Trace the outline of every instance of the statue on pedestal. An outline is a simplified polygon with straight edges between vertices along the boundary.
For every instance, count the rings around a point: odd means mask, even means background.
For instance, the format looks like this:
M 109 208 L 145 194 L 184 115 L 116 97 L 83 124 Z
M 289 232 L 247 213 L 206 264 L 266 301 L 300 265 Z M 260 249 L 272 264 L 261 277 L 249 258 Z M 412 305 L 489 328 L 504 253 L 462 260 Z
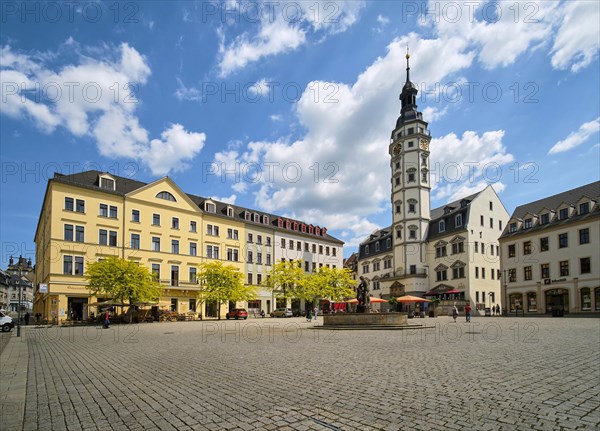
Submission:
M 361 281 L 357 288 L 357 301 L 358 299 L 357 312 L 360 313 L 364 313 L 369 312 L 370 308 L 370 298 L 369 293 L 368 282 L 363 275 L 360 278 Z

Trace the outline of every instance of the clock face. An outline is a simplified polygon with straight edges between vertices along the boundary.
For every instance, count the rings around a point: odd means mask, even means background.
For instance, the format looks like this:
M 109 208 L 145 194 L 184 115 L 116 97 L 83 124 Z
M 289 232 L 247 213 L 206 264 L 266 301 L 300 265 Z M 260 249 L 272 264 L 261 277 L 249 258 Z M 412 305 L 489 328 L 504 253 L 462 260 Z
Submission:
M 428 150 L 428 144 L 427 140 L 423 139 L 422 139 L 420 143 L 420 148 L 424 150 Z
M 393 150 L 393 154 L 396 155 L 398 155 L 401 151 L 401 145 L 397 145 Z

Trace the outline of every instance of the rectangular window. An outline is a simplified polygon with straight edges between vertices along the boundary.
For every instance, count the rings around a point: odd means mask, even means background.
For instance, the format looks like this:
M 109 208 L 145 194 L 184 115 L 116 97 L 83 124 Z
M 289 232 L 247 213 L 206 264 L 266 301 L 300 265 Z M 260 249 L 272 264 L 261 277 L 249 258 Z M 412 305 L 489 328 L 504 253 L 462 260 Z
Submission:
M 236 229 L 227 228 L 227 238 L 230 239 L 238 240 L 239 234 L 238 230 Z
M 498 221 L 499 229 L 501 232 L 502 230 L 502 221 L 500 220 Z
M 319 254 L 323 254 L 323 246 L 321 245 L 319 245 Z
M 261 252 L 257 252 L 257 256 L 256 263 L 258 264 L 262 264 L 262 254 Z
M 262 235 L 257 235 L 257 243 L 258 245 L 262 245 Z
M 253 263 L 253 253 L 252 251 L 248 251 L 247 254 L 247 262 L 249 263 Z
M 104 189 L 113 190 L 115 189 L 115 184 L 114 180 L 106 178 L 101 178 L 100 181 L 100 188 Z
M 261 285 L 262 281 L 262 274 L 257 274 L 257 284 L 260 285 Z
M 117 245 L 117 232 L 115 231 L 109 231 L 109 246 L 112 246 L 116 247 Z
M 158 282 L 160 279 L 160 264 L 157 264 L 153 263 L 152 266 L 152 274 L 155 281 Z
M 514 269 L 509 269 L 508 272 L 509 278 L 509 282 L 516 282 L 516 269 L 512 268 Z
M 160 226 L 160 214 L 153 214 L 153 220 L 152 225 L 156 226 Z
M 64 227 L 64 240 L 67 241 L 73 241 L 73 225 L 69 224 L 65 224 Z
M 445 230 L 445 221 L 440 219 L 438 228 L 439 232 L 444 232 Z
M 447 255 L 447 249 L 445 245 L 443 246 L 436 247 L 436 258 L 438 258 L 443 257 Z
M 495 276 L 495 270 L 492 268 L 490 271 L 491 279 L 494 280 Z
M 540 224 L 543 225 L 548 224 L 549 222 L 549 214 L 547 213 L 540 215 Z
M 491 201 L 489 201 L 489 210 L 492 211 L 493 211 L 493 202 Z
M 212 203 L 206 203 L 205 206 L 206 212 L 212 213 L 216 213 L 216 205 Z
M 561 235 L 560 233 L 558 237 L 559 241 L 559 248 L 564 248 L 568 247 L 568 233 L 562 233 Z
M 140 235 L 138 234 L 133 234 L 132 232 L 131 237 L 131 249 L 140 249 Z
M 194 267 L 190 267 L 189 270 L 189 282 L 192 283 L 197 283 L 197 269 Z
M 160 252 L 160 237 L 152 237 L 152 251 Z
M 102 245 L 107 245 L 108 243 L 108 234 L 107 230 L 103 229 L 100 229 L 99 232 L 99 244 Z
M 76 256 L 75 259 L 74 274 L 76 275 L 83 276 L 84 274 L 84 260 L 83 256 Z
M 190 221 L 190 232 L 196 233 L 197 231 L 197 225 L 196 221 Z
M 474 252 L 477 253 L 479 252 L 479 243 L 476 241 L 475 240 L 474 247 Z
M 584 258 L 580 258 L 580 274 L 586 274 L 591 273 L 591 260 L 588 256 Z
M 485 254 L 485 245 L 482 241 L 481 246 L 481 254 Z
M 460 243 L 456 243 L 452 244 L 452 254 L 464 253 L 464 242 L 458 242 Z
M 247 278 L 247 284 L 253 284 L 253 275 L 252 273 L 248 273 Z
M 476 291 L 476 301 L 474 302 L 479 303 L 479 291 Z
M 456 279 L 460 278 L 464 278 L 464 267 L 459 267 L 457 268 L 453 268 L 453 278 Z
M 475 278 L 479 278 L 479 267 L 475 267 Z
M 532 280 L 532 268 L 531 266 L 528 266 L 524 267 L 524 280 L 528 281 L 531 280 Z
M 480 217 L 480 225 L 483 226 L 484 226 L 484 217 L 482 214 Z
M 190 242 L 189 248 L 189 252 L 190 256 L 197 256 L 197 243 L 195 242 Z
M 546 263 L 547 264 L 541 264 L 540 267 L 541 278 L 546 279 L 546 278 L 550 278 L 550 265 Z
M 531 228 L 532 226 L 532 219 L 530 218 L 524 220 L 524 228 L 527 229 Z
M 248 233 L 247 238 L 247 242 L 249 243 L 253 243 L 253 235 L 252 233 Z M 284 242 L 281 243 L 284 244 Z
M 523 243 L 523 254 L 526 255 L 530 255 L 532 251 L 531 242 L 532 241 L 527 241 Z
M 82 226 L 76 226 L 75 231 L 75 241 L 78 242 L 84 242 L 84 227 Z
M 513 223 L 515 222 L 511 223 L 509 227 L 509 231 L 512 233 L 517 231 L 517 223 Z
M 219 247 L 214 245 L 207 245 L 206 248 L 206 257 L 209 258 L 215 259 L 219 259 Z
M 172 265 L 171 268 L 171 286 L 179 286 L 179 267 L 176 265 Z
M 483 266 L 481 269 L 481 278 L 484 279 L 485 279 L 485 269 Z
M 118 218 L 118 211 L 116 206 L 110 206 L 109 209 L 109 217 L 112 218 Z
M 588 202 L 584 202 L 579 205 L 579 214 L 581 215 L 589 213 L 589 204 Z
M 561 261 L 559 262 L 560 276 L 568 276 L 569 274 L 569 262 L 568 260 L 566 261 Z
M 269 265 L 270 267 L 271 263 L 271 256 L 272 255 L 268 254 L 266 256 L 266 265 Z
M 207 224 L 207 235 L 214 236 L 219 236 L 219 226 Z
M 171 243 L 171 253 L 174 254 L 179 254 L 179 240 L 172 240 Z
M 289 249 L 292 250 L 294 249 L 294 244 L 293 240 L 290 240 L 288 244 L 289 244 Z
M 68 275 L 72 275 L 73 271 L 73 257 L 71 256 L 66 256 L 66 254 L 63 258 L 63 274 Z
M 238 257 L 239 252 L 237 249 L 233 248 L 228 248 L 227 251 L 227 260 L 231 261 L 232 262 L 236 262 L 239 260 Z
M 542 237 L 544 238 L 540 238 L 540 251 L 543 252 L 548 251 L 549 249 L 549 238 L 547 237 Z
M 316 253 L 317 252 L 316 245 L 317 244 L 312 244 L 312 253 Z
M 559 220 L 563 220 L 568 218 L 569 214 L 569 210 L 568 208 L 564 208 L 559 211 Z
M 74 211 L 74 199 L 70 197 L 65 197 L 65 204 L 64 209 L 68 211 Z
M 584 229 L 580 229 L 579 232 L 579 243 L 582 244 L 586 244 L 590 243 L 589 227 Z
M 179 229 L 179 218 L 175 217 L 172 217 L 172 229 Z
M 106 204 L 100 204 L 99 207 L 99 216 L 104 217 L 108 217 L 108 205 Z
M 80 199 L 77 199 L 76 202 L 76 212 L 79 212 L 84 213 L 85 211 L 85 201 Z
M 271 245 L 271 237 L 266 237 L 266 244 L 269 248 Z
M 136 209 L 132 210 L 132 214 L 131 221 L 134 222 L 140 222 L 140 214 L 139 210 L 134 210 Z
M 436 274 L 437 281 L 440 281 L 447 280 L 447 270 L 443 270 L 441 271 L 437 271 Z
M 493 228 L 493 218 L 490 218 L 489 220 L 490 228 Z

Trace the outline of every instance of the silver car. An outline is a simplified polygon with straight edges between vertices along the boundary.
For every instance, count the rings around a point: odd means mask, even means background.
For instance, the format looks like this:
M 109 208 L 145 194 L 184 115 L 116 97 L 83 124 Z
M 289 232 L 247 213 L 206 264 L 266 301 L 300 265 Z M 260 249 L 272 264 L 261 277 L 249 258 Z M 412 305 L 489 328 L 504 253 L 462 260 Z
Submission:
M 272 317 L 292 317 L 293 313 L 291 308 L 278 308 L 271 312 L 270 315 Z

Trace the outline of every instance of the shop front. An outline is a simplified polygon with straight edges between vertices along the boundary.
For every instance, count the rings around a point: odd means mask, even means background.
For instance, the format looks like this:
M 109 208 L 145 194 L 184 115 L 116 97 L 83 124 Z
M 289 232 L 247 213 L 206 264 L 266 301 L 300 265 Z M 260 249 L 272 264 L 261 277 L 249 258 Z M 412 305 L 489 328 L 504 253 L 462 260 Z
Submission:
M 570 309 L 569 304 L 569 290 L 561 288 L 556 288 L 545 291 L 546 314 L 551 314 L 554 316 L 561 316 L 566 313 L 568 313 Z

